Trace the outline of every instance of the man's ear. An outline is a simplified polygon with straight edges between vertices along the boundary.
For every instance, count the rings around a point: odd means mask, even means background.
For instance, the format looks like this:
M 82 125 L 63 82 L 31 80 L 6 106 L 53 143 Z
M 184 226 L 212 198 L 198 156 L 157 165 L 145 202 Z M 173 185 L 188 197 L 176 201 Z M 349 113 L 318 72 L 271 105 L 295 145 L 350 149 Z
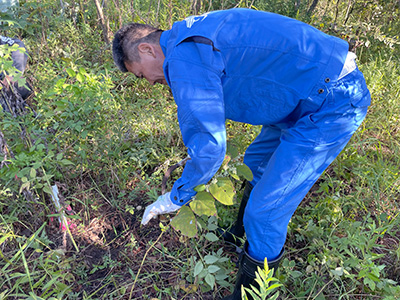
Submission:
M 155 51 L 155 46 L 149 43 L 141 43 L 138 45 L 138 49 L 140 53 L 150 55 L 154 57 L 156 56 Z

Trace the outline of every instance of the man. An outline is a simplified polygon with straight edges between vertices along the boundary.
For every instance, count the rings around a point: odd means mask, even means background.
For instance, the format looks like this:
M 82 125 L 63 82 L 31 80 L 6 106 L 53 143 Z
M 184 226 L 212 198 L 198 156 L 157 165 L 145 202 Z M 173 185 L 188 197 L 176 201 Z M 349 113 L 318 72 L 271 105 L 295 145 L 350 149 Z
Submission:
M 310 26 L 299 21 L 275 14 L 245 9 L 234 9 L 207 13 L 200 16 L 193 16 L 174 24 L 171 30 L 163 31 L 143 24 L 130 24 L 116 32 L 113 44 L 113 59 L 121 71 L 134 73 L 138 78 L 145 78 L 151 83 L 169 84 L 178 107 L 178 118 L 183 139 L 191 159 L 186 165 L 181 176 L 174 184 L 171 192 L 163 195 L 145 210 L 142 223 L 145 224 L 154 216 L 175 211 L 188 202 L 195 193 L 193 188 L 210 180 L 222 163 L 226 148 L 225 119 L 263 126 L 261 132 L 245 152 L 244 162 L 252 170 L 254 178 L 247 186 L 248 203 L 242 202 L 244 213 L 244 223 L 247 239 L 242 255 L 234 293 L 224 299 L 241 299 L 240 288 L 242 284 L 247 287 L 254 281 L 256 266 L 262 266 L 266 257 L 271 268 L 276 268 L 283 255 L 288 223 L 296 208 L 317 179 L 344 147 L 365 117 L 371 98 L 362 75 L 355 63 L 355 55 L 349 51 L 348 42 L 325 34 Z
M 25 101 L 32 93 L 32 88 L 27 84 L 29 88 L 23 86 L 19 86 L 17 82 L 15 82 L 12 76 L 9 76 L 1 72 L 0 77 L 1 84 L 5 87 L 8 87 L 10 83 L 20 94 Z M 13 62 L 12 66 L 18 70 L 22 75 L 26 69 L 28 57 L 27 53 L 18 50 L 12 52 L 11 55 Z M 21 48 L 26 49 L 24 44 L 21 40 L 0 35 L 0 45 L 5 45 L 10 47 L 16 44 Z

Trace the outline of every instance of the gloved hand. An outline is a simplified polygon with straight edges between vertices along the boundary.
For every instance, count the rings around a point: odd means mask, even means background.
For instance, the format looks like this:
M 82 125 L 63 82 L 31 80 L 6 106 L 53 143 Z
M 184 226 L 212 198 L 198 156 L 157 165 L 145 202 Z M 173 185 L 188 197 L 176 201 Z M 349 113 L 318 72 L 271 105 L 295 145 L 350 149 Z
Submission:
M 181 206 L 175 205 L 170 199 L 170 192 L 168 192 L 163 195 L 159 196 L 157 200 L 152 204 L 146 207 L 145 212 L 144 212 L 141 224 L 145 225 L 153 218 L 158 215 L 173 212 L 181 208 Z

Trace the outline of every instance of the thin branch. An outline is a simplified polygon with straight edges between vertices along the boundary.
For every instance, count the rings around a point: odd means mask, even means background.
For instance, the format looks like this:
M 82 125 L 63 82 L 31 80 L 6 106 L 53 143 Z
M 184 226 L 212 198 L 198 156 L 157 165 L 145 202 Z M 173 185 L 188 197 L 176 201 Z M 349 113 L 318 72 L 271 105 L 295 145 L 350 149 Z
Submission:
M 103 37 L 106 44 L 108 44 L 110 43 L 109 36 L 109 30 L 107 24 L 108 24 L 103 13 L 103 9 L 98 0 L 94 0 L 94 2 L 96 6 L 97 11 L 100 22 L 103 32 Z

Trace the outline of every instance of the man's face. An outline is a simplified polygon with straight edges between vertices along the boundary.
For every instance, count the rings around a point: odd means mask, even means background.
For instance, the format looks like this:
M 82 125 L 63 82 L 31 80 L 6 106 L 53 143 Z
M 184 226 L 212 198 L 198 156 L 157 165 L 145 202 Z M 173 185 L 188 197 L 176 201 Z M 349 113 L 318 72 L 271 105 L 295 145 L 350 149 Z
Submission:
M 144 78 L 152 85 L 158 83 L 162 84 L 167 85 L 164 74 L 163 69 L 163 63 L 165 58 L 163 53 L 160 47 L 155 45 L 146 43 L 141 43 L 138 47 L 140 62 L 126 62 L 125 65 L 129 72 L 133 73 L 136 77 L 140 78 Z

